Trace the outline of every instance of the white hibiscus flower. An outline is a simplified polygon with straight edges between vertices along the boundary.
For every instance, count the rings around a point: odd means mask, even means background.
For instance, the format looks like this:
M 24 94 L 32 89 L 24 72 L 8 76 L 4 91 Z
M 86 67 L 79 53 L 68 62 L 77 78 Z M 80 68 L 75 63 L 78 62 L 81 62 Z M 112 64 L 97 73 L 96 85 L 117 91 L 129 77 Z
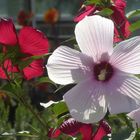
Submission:
M 64 95 L 64 99 L 66 102 L 73 118 L 80 122 L 89 123 L 97 122 L 105 116 L 107 109 L 113 114 L 125 112 L 129 112 L 137 108 L 140 103 L 140 80 L 131 74 L 140 74 L 140 38 L 139 36 L 123 41 L 113 48 L 114 24 L 111 20 L 98 16 L 90 16 L 86 17 L 76 25 L 75 32 L 76 39 L 79 46 L 81 52 L 75 50 L 65 46 L 61 46 L 57 48 L 49 58 L 46 66 L 48 71 L 49 78 L 55 82 L 64 85 L 72 83 L 76 83 L 78 84 Z

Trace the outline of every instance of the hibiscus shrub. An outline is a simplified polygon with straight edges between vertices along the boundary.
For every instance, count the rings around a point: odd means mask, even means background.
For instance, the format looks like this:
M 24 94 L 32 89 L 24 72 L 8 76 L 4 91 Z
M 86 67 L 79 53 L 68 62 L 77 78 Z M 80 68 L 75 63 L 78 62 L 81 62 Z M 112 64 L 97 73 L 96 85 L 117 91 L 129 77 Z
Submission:
M 0 84 L 1 82 L 0 91 L 0 139 L 5 140 L 13 139 L 30 140 L 47 140 L 51 139 L 66 140 L 110 140 L 122 140 L 126 139 L 131 140 L 140 140 L 140 81 L 139 77 L 140 71 L 140 36 L 134 36 L 134 31 L 140 29 L 140 21 L 132 22 L 131 19 L 140 14 L 140 10 L 135 10 L 125 14 L 126 0 L 86 0 L 81 7 L 74 19 L 75 25 L 74 37 L 65 41 L 74 45 L 70 47 L 65 46 L 62 41 L 61 46 L 55 46 L 55 50 L 50 45 L 49 40 L 43 32 L 26 24 L 31 20 L 32 14 L 28 14 L 21 11 L 18 18 L 19 22 L 23 25 L 21 29 L 17 31 L 11 18 L 0 18 Z M 56 15 L 57 19 L 51 19 L 51 24 L 57 23 L 59 12 L 51 9 L 45 16 L 50 14 Z M 49 50 L 54 50 L 53 52 L 49 52 Z

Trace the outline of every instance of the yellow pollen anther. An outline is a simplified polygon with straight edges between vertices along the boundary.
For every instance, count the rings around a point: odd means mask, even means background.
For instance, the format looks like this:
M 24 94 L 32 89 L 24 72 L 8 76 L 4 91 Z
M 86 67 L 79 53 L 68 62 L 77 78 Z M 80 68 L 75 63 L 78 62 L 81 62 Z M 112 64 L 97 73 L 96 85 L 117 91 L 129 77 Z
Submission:
M 106 69 L 102 69 L 104 70 L 101 70 L 99 76 L 98 74 L 98 78 L 100 81 L 104 81 L 106 77 Z

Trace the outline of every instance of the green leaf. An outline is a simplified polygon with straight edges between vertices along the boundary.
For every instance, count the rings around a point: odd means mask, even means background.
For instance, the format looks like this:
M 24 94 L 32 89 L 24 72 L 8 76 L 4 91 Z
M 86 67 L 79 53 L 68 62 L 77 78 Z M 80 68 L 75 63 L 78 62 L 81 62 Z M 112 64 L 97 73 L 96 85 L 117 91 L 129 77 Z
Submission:
M 57 117 L 60 115 L 64 114 L 64 113 L 68 112 L 68 109 L 65 103 L 66 102 L 60 102 L 56 104 L 53 106 L 53 111 Z
M 116 130 L 115 129 L 115 133 L 112 133 L 111 138 L 112 136 L 112 140 L 127 140 L 125 139 L 129 140 L 127 139 L 131 134 L 133 132 L 128 129 L 130 128 L 125 128 L 124 126 L 124 128 Z
M 134 139 L 136 135 L 136 131 L 133 131 L 133 133 L 132 131 L 129 137 L 130 138 L 124 139 L 127 140 L 134 140 Z
M 136 22 L 132 24 L 131 24 L 129 28 L 131 32 L 133 32 L 139 29 L 140 29 L 140 20 Z
M 20 70 L 21 70 L 26 67 L 30 65 L 28 64 L 30 64 L 35 60 L 40 59 L 44 59 L 42 58 L 47 57 L 53 53 L 47 53 L 47 54 L 36 56 L 32 56 L 27 59 L 23 61 L 19 61 L 18 63 Z
M 86 5 L 94 4 L 95 5 L 100 5 L 101 4 L 101 0 L 87 0 L 83 3 Z
M 72 43 L 74 42 L 75 44 L 76 40 L 75 36 L 72 36 L 72 37 L 62 42 L 61 43 L 61 44 L 73 42 Z
M 10 84 L 8 83 L 4 85 L 0 88 L 0 91 L 5 91 L 3 92 L 9 93 L 10 96 L 10 93 L 13 93 L 15 92 L 15 89 L 13 85 L 14 84 Z M 12 95 L 13 94 L 11 94 L 11 95 Z
M 22 70 L 26 67 L 30 65 L 28 64 L 31 64 L 33 60 L 34 59 L 30 58 L 29 59 L 22 61 L 21 60 L 19 64 L 18 65 L 20 70 Z
M 111 137 L 109 136 L 105 136 L 101 139 L 104 140 L 111 140 Z
M 19 47 L 18 46 L 14 46 L 12 47 L 7 47 L 7 51 L 5 57 L 5 59 L 10 58 L 10 59 L 14 59 L 17 58 L 18 54 L 19 56 Z
M 0 53 L 0 65 L 4 60 L 4 53 Z
M 133 130 L 133 127 L 131 122 L 128 116 L 124 113 L 121 113 L 116 116 L 120 117 L 123 122 L 132 130 Z
M 45 57 L 47 57 L 51 55 L 53 53 L 49 53 L 45 54 L 36 56 L 31 56 L 30 58 L 34 60 L 41 59 Z
M 108 8 L 106 8 L 102 10 L 97 13 L 96 14 L 106 17 L 106 16 L 110 16 L 113 12 L 114 11 Z
M 81 51 L 78 45 L 79 44 L 74 44 L 74 49 L 80 51 Z
M 136 9 L 136 10 L 131 11 L 128 13 L 126 15 L 127 18 L 130 18 L 140 15 L 140 9 Z
M 38 138 L 38 136 L 36 135 L 29 134 L 31 133 L 27 131 L 20 131 L 22 132 L 13 133 L 9 132 L 11 133 L 5 132 L 0 135 L 0 137 L 7 137 L 14 136 L 25 137 Z
M 37 85 L 43 83 L 48 83 L 52 84 L 57 87 L 57 85 L 46 76 L 47 77 L 41 77 L 36 80 L 36 83 Z

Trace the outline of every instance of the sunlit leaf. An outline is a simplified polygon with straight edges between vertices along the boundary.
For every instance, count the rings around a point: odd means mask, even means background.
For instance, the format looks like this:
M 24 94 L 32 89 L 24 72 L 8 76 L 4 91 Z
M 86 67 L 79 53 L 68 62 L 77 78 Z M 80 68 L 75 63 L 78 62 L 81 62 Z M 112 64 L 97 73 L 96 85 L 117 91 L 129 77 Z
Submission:
M 68 109 L 65 103 L 66 102 L 60 102 L 58 103 L 53 106 L 53 110 L 56 116 L 58 117 L 58 116 L 68 112 Z
M 131 18 L 139 15 L 140 17 L 140 9 L 136 9 L 136 10 L 131 11 L 128 13 L 126 15 L 127 18 Z
M 114 11 L 108 8 L 106 8 L 97 13 L 96 14 L 103 16 L 110 16 L 113 12 Z
M 94 4 L 97 5 L 101 4 L 101 0 L 87 0 L 83 3 L 86 5 Z
M 48 53 L 46 54 L 35 56 L 31 56 L 30 58 L 34 60 L 40 59 L 45 57 L 49 57 L 52 53 Z
M 133 32 L 139 29 L 140 29 L 140 20 L 138 21 L 134 22 L 136 23 L 131 24 L 131 26 L 129 28 L 131 32 Z

